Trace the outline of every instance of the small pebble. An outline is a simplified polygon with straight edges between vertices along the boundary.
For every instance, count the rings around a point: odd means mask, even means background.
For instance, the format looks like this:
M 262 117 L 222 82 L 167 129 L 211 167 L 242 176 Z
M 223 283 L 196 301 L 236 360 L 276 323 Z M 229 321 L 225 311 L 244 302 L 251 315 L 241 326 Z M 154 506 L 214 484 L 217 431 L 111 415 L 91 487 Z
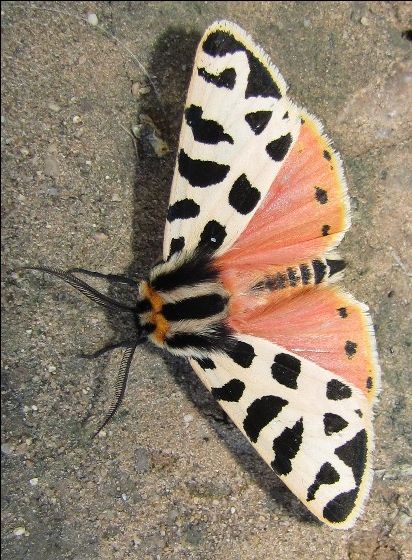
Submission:
M 108 236 L 103 232 L 97 232 L 93 237 L 96 242 L 102 242 L 108 239 Z
M 28 536 L 29 534 L 25 528 L 23 527 L 16 527 L 18 528 L 14 529 L 13 534 L 16 536 Z
M 39 479 L 37 478 L 33 478 L 29 480 L 30 485 L 33 486 L 37 486 L 38 484 Z
M 1 446 L 1 452 L 5 455 L 12 455 L 13 453 L 13 448 L 10 444 L 6 443 L 2 443 Z
M 92 26 L 97 26 L 98 24 L 98 19 L 96 14 L 91 12 L 88 13 L 86 18 L 88 23 Z
M 80 116 L 79 115 L 75 115 L 72 120 L 74 124 L 78 124 L 82 122 L 82 120 Z
M 121 197 L 117 194 L 116 193 L 112 195 L 111 201 L 114 202 L 121 202 Z
M 52 102 L 48 104 L 48 108 L 52 111 L 55 112 L 59 112 L 61 110 L 60 106 L 55 103 Z
M 193 416 L 191 414 L 188 414 L 184 415 L 183 419 L 185 423 L 189 423 L 193 421 Z
M 56 157 L 50 154 L 45 159 L 44 167 L 44 171 L 45 175 L 50 177 L 57 178 L 59 175 L 59 165 L 57 160 Z
M 369 21 L 367 17 L 363 16 L 362 18 L 361 16 L 360 22 L 363 26 L 367 26 L 369 25 Z
M 36 405 L 32 405 L 31 409 L 34 411 L 38 411 L 38 407 Z

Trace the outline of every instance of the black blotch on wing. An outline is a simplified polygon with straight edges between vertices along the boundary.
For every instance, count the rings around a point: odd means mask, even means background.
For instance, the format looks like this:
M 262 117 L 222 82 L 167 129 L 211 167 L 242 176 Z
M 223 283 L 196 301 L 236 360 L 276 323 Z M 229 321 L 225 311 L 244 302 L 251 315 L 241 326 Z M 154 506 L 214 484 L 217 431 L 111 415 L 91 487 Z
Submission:
M 204 250 L 208 252 L 213 252 L 217 250 L 222 244 L 227 234 L 225 227 L 215 220 L 210 220 L 205 226 L 200 236 L 199 249 Z
M 201 160 L 193 159 L 181 149 L 178 156 L 178 167 L 180 175 L 186 179 L 192 187 L 196 187 L 203 188 L 211 186 L 221 182 L 227 175 L 230 169 L 230 166 L 217 163 L 213 161 Z
M 323 419 L 324 427 L 324 431 L 327 436 L 329 436 L 333 434 L 343 430 L 348 426 L 348 422 L 343 418 L 339 415 L 332 413 L 325 413 Z
M 244 368 L 250 367 L 256 354 L 255 354 L 253 346 L 243 341 L 237 340 L 232 347 L 229 348 L 227 352 L 233 361 L 239 365 Z
M 231 34 L 222 30 L 217 30 L 210 34 L 203 43 L 202 47 L 204 52 L 209 55 L 215 57 L 220 57 L 240 51 L 245 51 L 244 45 L 240 42 Z
M 291 428 L 285 428 L 281 434 L 273 440 L 273 449 L 275 453 L 275 457 L 271 464 L 274 471 L 279 475 L 288 475 L 292 470 L 292 460 L 298 452 L 302 443 L 302 437 L 304 429 L 303 424 L 303 417 Z
M 270 120 L 272 115 L 272 111 L 267 111 L 261 110 L 263 111 L 258 111 L 249 113 L 245 115 L 245 119 L 247 123 L 256 136 L 261 134 L 266 127 Z
M 340 494 L 328 502 L 324 508 L 323 513 L 325 519 L 332 523 L 340 523 L 346 520 L 356 505 L 356 500 L 360 489 L 356 488 L 354 489 Z
M 284 406 L 288 404 L 288 401 L 273 395 L 268 395 L 257 399 L 248 407 L 246 417 L 243 423 L 244 430 L 251 441 L 256 443 L 262 429 L 278 416 Z
M 201 107 L 192 105 L 185 110 L 185 120 L 192 130 L 193 136 L 196 141 L 208 144 L 217 144 L 220 142 L 226 142 L 233 144 L 234 142 L 232 137 L 228 134 L 224 132 L 224 127 L 214 120 L 204 119 L 202 118 L 203 111 Z
M 274 361 L 271 367 L 272 376 L 279 383 L 291 389 L 297 389 L 297 380 L 301 370 L 301 364 L 300 360 L 293 356 L 285 353 L 280 353 L 275 356 Z
M 278 86 L 273 79 L 270 72 L 264 64 L 249 51 L 246 51 L 248 59 L 250 70 L 245 95 L 246 98 L 255 97 L 271 97 L 278 99 L 282 96 Z
M 261 194 L 258 189 L 252 186 L 245 174 L 243 174 L 234 182 L 229 194 L 229 202 L 231 206 L 241 214 L 245 215 L 251 212 L 256 206 L 260 200 Z
M 287 153 L 290 147 L 292 142 L 292 138 L 290 133 L 289 133 L 276 139 L 269 143 L 266 147 L 266 151 L 271 158 L 275 161 L 279 162 L 283 160 Z
M 212 359 L 208 358 L 209 357 L 202 358 L 198 358 L 194 357 L 193 359 L 198 363 L 201 368 L 205 370 L 208 369 L 216 369 L 216 366 Z
M 350 387 L 336 379 L 333 379 L 327 383 L 326 397 L 330 400 L 341 400 L 349 398 L 353 395 Z
M 282 96 L 279 88 L 265 64 L 260 60 L 241 42 L 234 37 L 229 31 L 217 30 L 209 35 L 203 43 L 202 47 L 205 53 L 214 57 L 220 57 L 238 52 L 245 52 L 247 56 L 250 70 L 245 95 L 246 98 L 253 97 L 272 97 L 278 99 Z
M 170 245 L 170 250 L 168 258 L 169 260 L 171 256 L 177 252 L 181 251 L 184 247 L 185 246 L 185 242 L 184 237 L 181 237 L 177 238 L 172 238 Z
M 193 218 L 198 216 L 200 211 L 200 207 L 194 200 L 186 198 L 181 200 L 176 201 L 171 207 L 170 205 L 167 215 L 167 221 L 171 222 L 177 219 L 186 219 Z
M 232 379 L 221 387 L 217 388 L 212 388 L 211 391 L 214 398 L 225 401 L 230 402 L 238 402 L 242 396 L 245 388 L 245 384 L 241 381 L 237 379 Z
M 356 485 L 359 486 L 366 466 L 367 456 L 367 434 L 365 429 L 360 431 L 349 441 L 335 450 L 335 454 L 352 470 Z
M 340 477 L 339 473 L 336 470 L 329 462 L 325 462 L 321 467 L 319 471 L 316 475 L 315 480 L 312 484 L 308 489 L 307 496 L 307 501 L 311 501 L 315 498 L 315 494 L 322 484 L 333 484 L 339 481 Z
M 203 78 L 206 82 L 214 85 L 219 88 L 223 87 L 231 90 L 234 88 L 236 81 L 236 72 L 234 68 L 227 68 L 217 75 L 207 72 L 205 68 L 198 68 L 198 75 Z

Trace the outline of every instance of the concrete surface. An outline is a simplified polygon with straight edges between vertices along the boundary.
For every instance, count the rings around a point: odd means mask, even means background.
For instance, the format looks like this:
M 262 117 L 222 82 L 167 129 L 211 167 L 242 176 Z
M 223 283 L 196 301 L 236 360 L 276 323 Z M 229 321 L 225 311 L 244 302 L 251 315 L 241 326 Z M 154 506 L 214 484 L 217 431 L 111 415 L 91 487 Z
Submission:
M 3 552 L 5 560 L 94 559 L 307 559 L 393 560 L 411 558 L 410 463 L 410 301 L 411 254 L 410 229 L 411 31 L 412 3 L 405 2 L 2 2 L 2 79 L 3 331 L 2 390 Z M 207 25 L 217 18 L 229 18 L 244 27 L 268 52 L 289 83 L 291 97 L 319 117 L 344 157 L 353 208 L 353 226 L 340 249 L 349 264 L 344 284 L 359 300 L 369 303 L 376 327 L 384 381 L 376 418 L 376 478 L 365 512 L 353 530 L 340 533 L 317 524 L 230 424 L 187 366 L 145 345 L 136 352 L 124 406 L 105 434 L 92 444 L 88 437 L 107 410 L 121 352 L 91 362 L 79 356 L 132 333 L 133 326 L 108 317 L 101 309 L 57 281 L 38 274 L 13 272 L 19 266 L 38 264 L 144 274 L 159 255 L 182 110 L 196 44 Z M 98 27 L 84 22 L 88 11 L 97 15 Z M 135 126 L 138 142 L 128 133 Z

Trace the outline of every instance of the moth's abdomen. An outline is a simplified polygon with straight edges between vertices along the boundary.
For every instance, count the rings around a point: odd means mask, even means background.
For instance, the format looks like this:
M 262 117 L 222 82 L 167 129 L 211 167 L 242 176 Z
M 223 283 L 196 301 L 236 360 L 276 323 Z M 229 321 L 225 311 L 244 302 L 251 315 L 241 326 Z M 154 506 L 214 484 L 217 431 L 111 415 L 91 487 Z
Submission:
M 230 331 L 227 325 L 229 295 L 218 278 L 217 273 L 207 256 L 198 254 L 190 255 L 178 254 L 168 261 L 155 266 L 152 270 L 148 281 L 141 282 L 137 307 L 140 325 L 151 341 L 177 355 L 192 356 L 206 356 L 209 352 L 226 348 L 230 340 Z

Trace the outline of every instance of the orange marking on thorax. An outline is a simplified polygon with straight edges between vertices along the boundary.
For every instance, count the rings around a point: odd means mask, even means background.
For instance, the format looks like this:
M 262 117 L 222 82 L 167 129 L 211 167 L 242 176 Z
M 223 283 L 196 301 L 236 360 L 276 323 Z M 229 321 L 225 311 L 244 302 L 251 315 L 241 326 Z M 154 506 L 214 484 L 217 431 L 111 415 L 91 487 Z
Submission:
M 151 318 L 150 319 L 152 323 L 156 325 L 156 330 L 150 335 L 158 341 L 156 342 L 163 343 L 167 333 L 170 327 L 168 322 L 165 318 L 162 313 L 162 309 L 164 302 L 163 298 L 146 283 L 144 284 L 142 292 L 145 298 L 146 298 L 150 301 L 152 308 Z

